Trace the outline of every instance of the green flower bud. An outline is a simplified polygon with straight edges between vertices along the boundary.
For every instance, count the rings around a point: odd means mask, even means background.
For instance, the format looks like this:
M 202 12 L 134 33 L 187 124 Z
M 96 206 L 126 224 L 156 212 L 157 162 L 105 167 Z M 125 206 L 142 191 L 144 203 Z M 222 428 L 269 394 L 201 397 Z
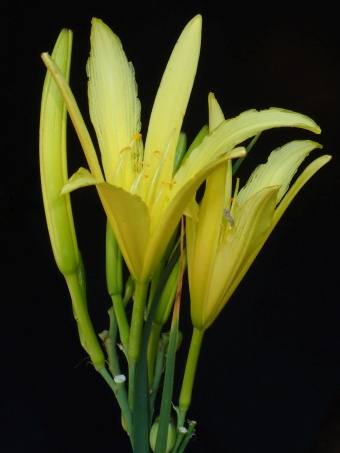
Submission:
M 167 443 L 165 453 L 169 453 L 172 449 L 174 445 L 176 437 L 176 430 L 174 425 L 170 420 L 168 430 Z M 154 453 L 155 450 L 159 423 L 158 418 L 157 418 L 150 431 L 150 435 L 149 439 L 151 448 Z

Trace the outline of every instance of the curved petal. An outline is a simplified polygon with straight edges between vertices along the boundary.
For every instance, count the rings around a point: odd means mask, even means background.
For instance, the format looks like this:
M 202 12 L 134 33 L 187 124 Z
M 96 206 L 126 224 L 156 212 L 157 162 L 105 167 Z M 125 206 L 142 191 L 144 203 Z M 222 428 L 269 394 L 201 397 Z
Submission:
M 301 174 L 297 179 L 291 188 L 276 209 L 272 225 L 268 236 L 282 216 L 285 211 L 288 207 L 297 194 L 311 177 L 321 168 L 327 163 L 331 160 L 332 156 L 327 155 L 323 155 L 317 159 L 312 162 Z
M 227 240 L 221 244 L 217 256 L 213 276 L 210 282 L 210 287 L 208 292 L 209 296 L 202 300 L 200 293 L 196 292 L 197 282 L 193 282 L 191 294 L 192 299 L 191 308 L 192 320 L 195 327 L 200 328 L 208 328 L 216 318 L 228 300 L 226 296 L 232 282 L 236 279 L 238 283 L 241 280 L 240 275 L 244 275 L 242 271 L 244 267 L 248 262 L 249 258 L 258 247 L 264 243 L 267 231 L 270 227 L 274 214 L 279 186 L 275 186 L 268 188 L 264 188 L 253 197 L 239 209 L 235 218 L 235 224 L 227 236 Z
M 225 165 L 226 161 L 232 158 L 246 155 L 245 154 L 245 148 L 236 148 L 222 158 L 217 160 L 203 169 L 188 182 L 180 191 L 176 193 L 175 197 L 169 201 L 164 212 L 160 213 L 156 228 L 148 249 L 143 275 L 148 275 L 153 267 L 155 263 L 159 262 L 164 252 L 166 245 L 169 241 L 173 232 L 178 224 L 179 220 L 187 205 L 191 202 L 194 195 L 198 188 L 212 171 L 221 165 Z
M 150 195 L 148 205 L 152 205 L 154 196 L 157 191 L 157 186 L 164 180 L 170 180 L 172 175 L 174 156 L 181 127 L 187 106 L 196 73 L 200 49 L 202 20 L 201 16 L 197 15 L 187 24 L 179 38 L 173 50 L 162 78 L 154 103 L 150 119 L 145 146 L 144 160 L 150 164 L 150 180 L 151 182 L 159 164 L 159 155 L 154 154 L 155 151 L 160 151 L 164 155 L 166 152 L 166 158 L 160 175 L 157 175 L 157 179 Z
M 182 185 L 203 167 L 220 156 L 245 140 L 255 135 L 259 132 L 265 130 L 278 127 L 297 127 L 306 129 L 319 134 L 321 130 L 313 120 L 304 115 L 286 110 L 275 108 L 263 111 L 249 110 L 232 119 L 225 121 L 204 139 L 201 145 L 196 148 L 183 163 L 175 177 L 178 187 Z
M 89 78 L 88 89 L 90 116 L 96 132 L 100 148 L 106 180 L 112 184 L 116 184 L 115 178 L 119 163 L 122 158 L 121 150 L 135 146 L 139 149 L 129 152 L 129 158 L 124 161 L 125 169 L 121 169 L 125 177 L 121 179 L 124 188 L 129 189 L 134 179 L 134 162 L 142 159 L 141 141 L 132 141 L 133 136 L 139 133 L 141 128 L 140 117 L 141 108 L 137 93 L 134 70 L 132 64 L 128 62 L 119 39 L 108 26 L 95 17 L 92 21 L 91 40 L 91 51 L 87 66 L 87 73 Z
M 237 198 L 237 202 L 240 206 L 243 204 L 256 193 L 265 187 L 269 187 L 275 185 L 281 186 L 278 196 L 277 204 L 281 200 L 288 189 L 291 180 L 300 165 L 308 154 L 315 148 L 323 148 L 317 142 L 307 141 L 293 141 L 274 151 L 269 155 L 267 163 L 258 166 L 251 175 L 246 185 L 239 191 Z
M 141 198 L 128 192 L 123 189 L 95 179 L 87 169 L 80 168 L 69 180 L 64 186 L 61 193 L 64 194 L 82 187 L 96 185 L 103 206 L 127 265 L 132 275 L 135 279 L 139 279 L 142 274 L 143 265 L 149 242 L 150 228 L 150 219 L 147 207 Z
M 139 197 L 107 183 L 99 183 L 97 189 L 99 194 L 107 216 L 116 237 L 122 253 L 128 267 L 133 277 L 138 280 L 142 280 L 142 272 L 146 254 L 148 249 L 150 234 L 150 219 L 147 207 L 140 197 Z

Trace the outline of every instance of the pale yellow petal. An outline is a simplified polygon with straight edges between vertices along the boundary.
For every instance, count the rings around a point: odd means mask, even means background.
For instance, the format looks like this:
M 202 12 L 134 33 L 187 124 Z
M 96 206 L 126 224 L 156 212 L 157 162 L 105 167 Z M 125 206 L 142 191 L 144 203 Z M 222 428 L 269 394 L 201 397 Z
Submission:
M 227 236 L 226 242 L 222 243 L 218 252 L 214 270 L 213 277 L 210 282 L 209 296 L 202 301 L 200 298 L 200 294 L 195 292 L 196 282 L 193 284 L 191 293 L 192 301 L 191 310 L 193 322 L 196 328 L 203 327 L 202 322 L 207 328 L 215 320 L 230 296 L 228 291 L 231 285 L 235 280 L 239 283 L 244 267 L 249 263 L 249 258 L 258 247 L 263 245 L 267 232 L 271 225 L 275 209 L 277 193 L 280 188 L 278 186 L 263 189 L 259 192 L 240 208 L 235 219 L 235 224 Z M 198 308 L 201 303 L 204 307 L 195 309 L 195 303 Z M 201 302 L 197 304 L 196 300 Z
M 233 153 L 235 153 L 236 157 L 244 155 L 245 151 L 244 148 L 239 148 L 232 151 L 228 156 L 215 161 L 210 165 L 204 168 L 183 187 L 176 194 L 166 205 L 164 211 L 161 212 L 156 224 L 157 226 L 154 230 L 152 237 L 147 254 L 143 275 L 150 275 L 150 269 L 154 268 L 155 263 L 159 262 L 163 256 L 166 245 L 170 239 L 186 207 L 192 200 L 195 193 L 199 187 L 214 169 L 221 165 L 224 165 Z M 157 221 L 152 218 L 152 222 Z
M 238 144 L 264 130 L 279 127 L 297 127 L 306 129 L 316 133 L 321 133 L 320 129 L 313 120 L 301 114 L 281 109 L 274 108 L 262 111 L 250 110 L 245 112 L 235 118 L 225 121 L 204 139 L 201 145 L 191 152 L 189 156 L 184 162 L 174 177 L 179 184 L 183 184 L 202 168 L 224 153 L 232 149 Z
M 123 157 L 121 151 L 127 148 L 138 147 L 128 151 L 128 159 L 124 159 L 124 167 L 119 170 L 125 176 L 119 180 L 128 191 L 134 179 L 134 163 L 138 160 L 142 160 L 141 149 L 141 141 L 132 141 L 133 136 L 140 132 L 141 127 L 140 120 L 140 103 L 137 97 L 137 89 L 134 71 L 132 64 L 128 62 L 119 39 L 108 26 L 95 17 L 92 21 L 91 40 L 91 51 L 87 66 L 87 73 L 89 78 L 88 87 L 89 103 L 91 119 L 96 132 L 100 148 L 106 180 L 112 184 L 117 184 L 116 173 L 120 162 Z
M 265 187 L 269 187 L 275 185 L 280 185 L 281 187 L 278 193 L 277 204 L 281 200 L 288 189 L 291 180 L 300 165 L 308 154 L 315 148 L 323 148 L 320 144 L 310 141 L 293 141 L 276 150 L 271 153 L 266 164 L 262 164 L 257 167 L 250 177 L 246 185 L 242 188 L 237 197 L 237 203 L 241 206 L 256 193 Z
M 297 194 L 310 178 L 321 168 L 330 161 L 332 157 L 328 155 L 323 155 L 317 159 L 312 162 L 301 174 L 278 206 L 275 212 L 274 219 L 270 232 L 271 232 L 281 218 L 283 214 Z
M 83 149 L 90 169 L 94 177 L 99 180 L 103 179 L 101 170 L 93 143 L 90 136 L 75 99 L 67 81 L 59 67 L 50 57 L 47 53 L 43 53 L 41 57 L 43 61 L 57 85 L 65 103 L 69 114 Z
M 91 173 L 87 169 L 80 167 L 69 179 L 66 184 L 64 184 L 60 193 L 62 195 L 69 193 L 79 188 L 95 185 L 104 181 L 99 181 L 93 177 Z
M 148 205 L 152 205 L 159 184 L 164 180 L 172 179 L 173 162 L 178 139 L 196 73 L 200 49 L 202 18 L 198 15 L 190 21 L 184 29 L 171 55 L 161 81 L 159 89 L 154 102 L 149 124 L 145 147 L 145 153 L 144 160 L 150 164 L 150 182 L 152 181 L 160 161 L 160 156 L 153 153 L 157 151 L 161 152 L 164 160 L 161 173 L 156 175 L 157 182 L 155 181 L 149 196 Z

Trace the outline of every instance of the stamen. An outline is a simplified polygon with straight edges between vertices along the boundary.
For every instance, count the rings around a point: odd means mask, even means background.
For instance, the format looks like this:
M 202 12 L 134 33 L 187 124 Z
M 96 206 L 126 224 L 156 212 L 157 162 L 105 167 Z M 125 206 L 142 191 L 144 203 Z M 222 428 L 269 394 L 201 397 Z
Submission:
M 131 139 L 132 141 L 137 139 L 142 138 L 142 134 L 140 133 L 136 133 L 138 134 L 134 134 Z
M 126 151 L 131 150 L 131 147 L 129 146 L 125 147 L 120 151 L 120 154 L 122 154 Z
M 234 197 L 232 197 L 231 199 L 230 197 L 230 202 L 233 202 L 234 201 Z M 238 206 L 238 204 L 236 200 L 235 205 L 237 208 Z
M 176 183 L 176 181 L 172 180 L 166 180 L 161 182 L 163 183 L 161 184 L 166 184 L 175 185 Z
M 139 161 L 135 163 L 135 166 L 138 167 L 140 165 L 146 165 L 148 167 L 151 165 L 144 161 Z
M 162 158 L 164 155 L 161 151 L 157 150 L 153 152 L 155 153 L 153 154 L 157 154 L 161 156 Z

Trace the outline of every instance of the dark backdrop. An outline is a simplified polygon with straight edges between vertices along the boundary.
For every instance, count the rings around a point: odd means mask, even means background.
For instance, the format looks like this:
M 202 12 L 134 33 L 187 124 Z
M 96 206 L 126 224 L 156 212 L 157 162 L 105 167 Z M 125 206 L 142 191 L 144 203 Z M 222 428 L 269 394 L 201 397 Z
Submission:
M 115 2 L 96 1 L 90 6 L 71 1 L 67 2 L 13 2 L 4 9 L 2 21 L 2 103 L 4 107 L 0 173 L 2 290 L 1 366 L 1 452 L 129 452 L 129 444 L 118 423 L 119 413 L 112 394 L 87 360 L 78 340 L 66 286 L 53 261 L 42 208 L 38 163 L 38 129 L 40 100 L 45 69 L 38 55 L 51 50 L 62 27 L 73 28 L 74 34 L 71 86 L 87 121 L 85 64 L 89 51 L 90 22 L 92 15 L 103 19 L 122 40 L 126 54 L 135 67 L 141 102 L 144 136 L 158 83 L 173 46 L 185 24 L 197 13 L 203 14 L 203 40 L 198 72 L 184 126 L 190 140 L 207 120 L 207 94 L 214 92 L 228 118 L 250 108 L 261 109 L 276 106 L 298 111 L 312 117 L 323 129 L 320 138 L 301 130 L 277 130 L 266 132 L 239 172 L 243 182 L 258 163 L 265 161 L 270 151 L 292 139 L 305 138 L 319 140 L 334 159 L 311 180 L 294 201 L 238 289 L 206 336 L 199 365 L 193 403 L 188 415 L 198 421 L 196 438 L 188 452 L 268 453 L 292 453 L 309 452 L 326 414 L 340 387 L 340 332 L 338 218 L 339 184 L 338 134 L 339 116 L 339 44 L 336 12 L 322 5 L 317 9 L 299 2 L 277 6 L 261 3 L 201 1 Z M 87 188 L 74 194 L 73 203 L 79 240 L 87 269 L 90 310 L 98 333 L 108 327 L 106 311 L 109 306 L 104 277 L 104 241 L 105 219 L 95 191 Z M 71 126 L 69 135 L 70 173 L 86 163 Z M 178 358 L 179 371 L 183 366 L 190 328 L 188 298 L 184 295 L 182 317 L 185 339 Z M 181 372 L 175 381 L 180 383 Z

